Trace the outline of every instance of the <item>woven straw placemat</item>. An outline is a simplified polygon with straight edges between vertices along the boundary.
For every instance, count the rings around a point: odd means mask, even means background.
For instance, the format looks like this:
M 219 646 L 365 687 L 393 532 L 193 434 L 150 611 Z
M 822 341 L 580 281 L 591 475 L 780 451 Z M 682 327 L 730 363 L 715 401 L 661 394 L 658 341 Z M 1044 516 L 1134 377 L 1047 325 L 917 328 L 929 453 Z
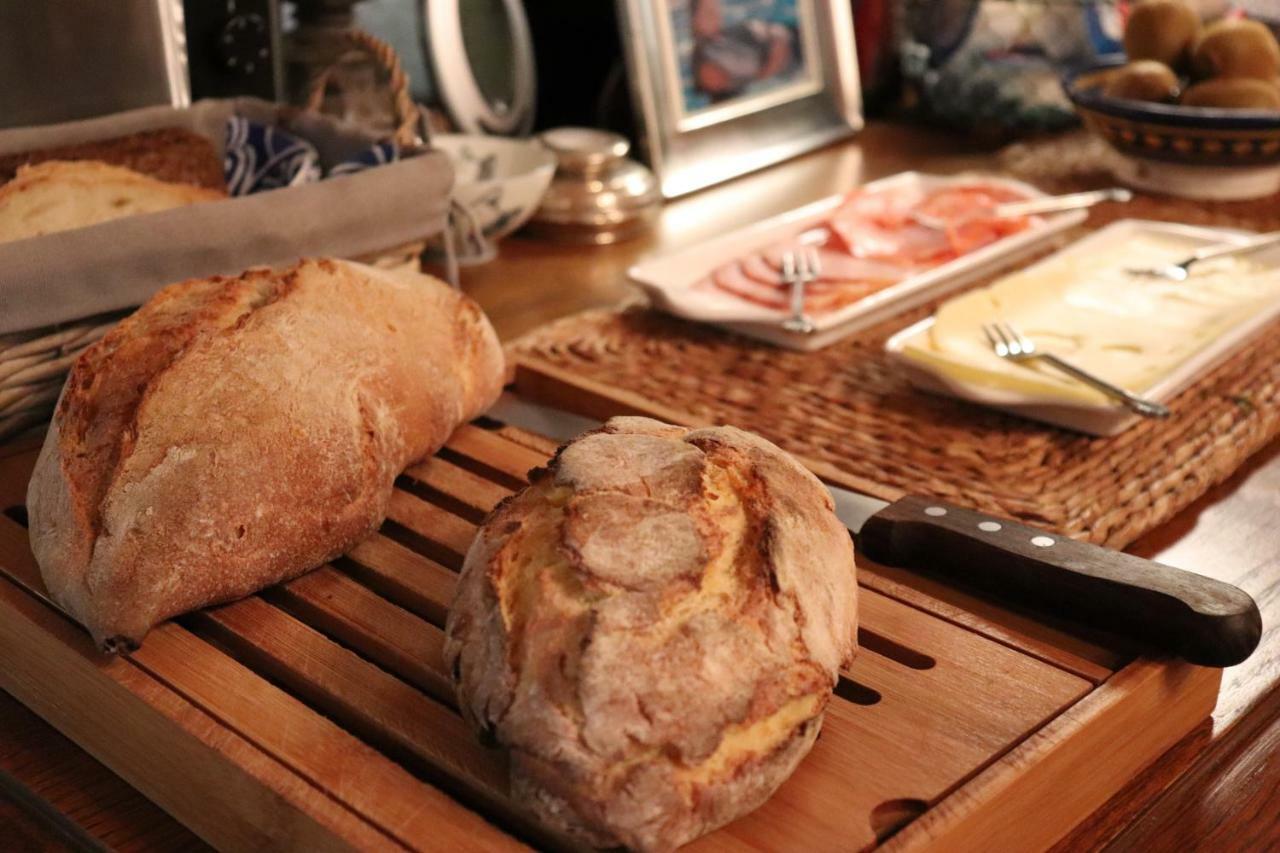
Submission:
M 883 344 L 892 333 L 932 313 L 931 305 L 913 310 L 816 353 L 795 353 L 638 307 L 582 313 L 540 328 L 509 345 L 510 352 L 536 372 L 539 364 L 599 386 L 624 390 L 697 423 L 727 423 L 754 430 L 790 451 L 861 482 L 872 482 L 886 498 L 904 492 L 937 496 L 990 513 L 1017 518 L 1078 538 L 1119 548 L 1161 524 L 1231 473 L 1280 431 L 1280 324 L 1276 324 L 1173 400 L 1169 420 L 1142 422 L 1118 436 L 1103 438 L 1085 436 L 915 390 L 883 357 Z M 1278 200 L 1213 205 L 1143 197 L 1135 207 L 1097 210 L 1090 222 L 1101 224 L 1124 215 L 1259 228 L 1277 228 L 1265 220 L 1280 217 Z M 1039 150 L 1022 146 L 1010 152 L 1017 158 L 1042 157 L 1054 164 L 1069 164 L 1058 140 Z M 1077 147 L 1064 149 L 1086 164 L 1078 146 L 1090 144 L 1077 138 Z M 1075 185 L 1096 186 L 1109 180 L 1104 176 Z

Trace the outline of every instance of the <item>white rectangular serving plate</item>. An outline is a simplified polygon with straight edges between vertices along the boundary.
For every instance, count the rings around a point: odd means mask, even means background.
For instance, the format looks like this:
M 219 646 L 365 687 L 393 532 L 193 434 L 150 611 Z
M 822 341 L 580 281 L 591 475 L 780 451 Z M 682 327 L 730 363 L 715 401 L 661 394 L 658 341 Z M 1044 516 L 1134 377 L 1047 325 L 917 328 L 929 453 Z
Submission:
M 1012 264 L 1036 250 L 1043 242 L 1084 220 L 1084 211 L 1073 211 L 1043 217 L 1041 223 L 934 268 L 909 277 L 850 305 L 813 317 L 816 331 L 807 335 L 785 331 L 781 326 L 788 313 L 753 304 L 729 294 L 703 293 L 690 300 L 689 289 L 721 265 L 819 225 L 844 201 L 846 194 L 832 196 L 692 246 L 637 264 L 628 270 L 629 279 L 643 289 L 656 308 L 682 318 L 714 324 L 782 347 L 811 352 Z M 977 180 L 1018 189 L 1034 199 L 1046 195 L 1027 183 L 973 172 L 952 176 L 938 176 L 915 172 L 905 172 L 864 185 L 861 190 L 889 189 L 915 184 L 926 190 Z
M 1057 399 L 963 382 L 937 371 L 905 354 L 908 342 L 929 332 L 935 318 L 929 317 L 898 332 L 887 341 L 884 349 L 890 361 L 900 368 L 911 383 L 921 390 L 966 400 L 1020 416 L 1096 436 L 1115 436 L 1141 419 L 1119 405 L 1074 404 Z M 1063 258 L 1104 251 L 1116 244 L 1125 244 L 1145 233 L 1179 238 L 1187 242 L 1187 254 L 1204 245 L 1227 242 L 1245 242 L 1253 234 L 1236 230 L 1191 226 L 1144 220 L 1120 220 L 1070 245 L 1027 268 L 1023 274 L 1034 274 L 1037 269 L 1059 262 Z M 1246 343 L 1280 315 L 1280 298 L 1264 310 L 1246 319 L 1199 350 L 1147 388 L 1128 390 L 1150 399 L 1167 402 Z M 1268 265 L 1280 266 L 1280 248 L 1274 247 L 1251 253 L 1250 259 Z

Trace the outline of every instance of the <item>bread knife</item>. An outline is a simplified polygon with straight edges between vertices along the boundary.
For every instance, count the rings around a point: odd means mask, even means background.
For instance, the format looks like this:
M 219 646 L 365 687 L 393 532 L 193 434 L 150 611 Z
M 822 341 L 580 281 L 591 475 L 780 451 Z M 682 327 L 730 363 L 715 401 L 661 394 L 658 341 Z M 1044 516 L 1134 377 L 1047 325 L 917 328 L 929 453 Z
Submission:
M 949 578 L 1035 610 L 1135 639 L 1158 652 L 1175 655 L 1195 664 L 1222 667 L 1242 662 L 1258 645 L 1262 631 L 1261 614 L 1251 596 L 1235 586 L 1202 575 L 1041 530 L 1008 519 L 992 517 L 933 498 L 910 495 L 891 503 L 828 484 L 837 515 L 853 534 L 859 551 L 876 562 Z M 564 442 L 599 426 L 601 422 L 506 394 L 487 414 L 496 420 Z

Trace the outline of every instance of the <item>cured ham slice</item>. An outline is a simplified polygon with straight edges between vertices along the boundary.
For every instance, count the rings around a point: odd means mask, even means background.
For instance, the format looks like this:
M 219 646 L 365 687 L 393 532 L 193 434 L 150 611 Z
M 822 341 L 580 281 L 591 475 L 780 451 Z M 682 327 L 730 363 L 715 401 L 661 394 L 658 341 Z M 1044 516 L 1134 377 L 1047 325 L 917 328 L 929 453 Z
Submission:
M 788 291 L 780 282 L 776 286 L 759 282 L 746 274 L 741 263 L 733 262 L 716 269 L 712 275 L 712 281 L 723 290 L 750 302 L 774 308 L 786 308 Z
M 897 282 L 912 272 L 911 268 L 886 262 L 854 257 L 837 249 L 822 248 L 817 250 L 820 271 L 819 280 L 842 281 Z M 763 258 L 781 280 L 782 256 L 788 251 L 799 251 L 802 247 L 792 244 L 781 244 L 764 251 Z
M 749 266 L 759 271 L 760 256 L 752 256 L 756 261 L 732 262 L 716 269 L 700 286 L 705 287 L 711 286 L 754 304 L 786 311 L 790 306 L 790 285 L 777 280 L 776 285 L 760 281 L 747 272 Z M 814 313 L 831 310 L 862 298 L 886 286 L 885 282 L 846 280 L 826 280 L 808 283 L 805 290 L 806 311 Z
M 898 187 L 873 191 L 854 191 L 845 201 L 836 215 L 846 214 L 849 218 L 865 222 L 877 223 L 883 226 L 892 228 L 902 223 L 908 212 L 925 200 L 927 196 L 917 187 Z
M 948 236 L 958 256 L 965 254 L 995 242 L 998 240 L 1022 230 L 1022 226 L 1012 226 L 1009 220 L 992 219 L 971 220 L 948 228 Z
M 893 261 L 911 267 L 936 264 L 941 259 L 950 260 L 953 245 L 945 232 L 909 222 L 890 228 L 879 224 L 841 218 L 831 220 L 830 226 L 839 243 L 849 255 L 857 258 Z
M 914 212 L 951 222 L 955 222 L 976 217 L 990 218 L 990 210 L 1000 203 L 1022 200 L 1025 196 L 1009 188 L 983 185 L 964 185 L 941 189 L 925 198 L 914 208 Z
M 781 262 L 774 263 L 769 253 L 749 255 L 740 262 L 744 274 L 758 282 L 776 287 L 786 287 L 781 270 Z M 779 257 L 783 250 L 779 249 Z

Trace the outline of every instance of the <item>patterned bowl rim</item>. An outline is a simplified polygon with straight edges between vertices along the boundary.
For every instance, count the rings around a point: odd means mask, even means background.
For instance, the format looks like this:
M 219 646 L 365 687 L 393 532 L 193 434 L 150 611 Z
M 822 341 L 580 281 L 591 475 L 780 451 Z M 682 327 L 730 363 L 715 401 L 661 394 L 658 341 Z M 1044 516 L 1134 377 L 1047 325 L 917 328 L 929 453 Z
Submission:
M 1122 54 L 1110 54 L 1089 65 L 1069 71 L 1062 79 L 1063 88 L 1068 97 L 1076 106 L 1093 112 L 1137 122 L 1203 130 L 1240 130 L 1273 131 L 1280 130 L 1280 111 L 1266 110 L 1252 110 L 1181 106 L 1114 98 L 1103 94 L 1098 86 L 1086 88 L 1076 85 L 1080 79 L 1096 72 L 1126 64 L 1127 58 Z

